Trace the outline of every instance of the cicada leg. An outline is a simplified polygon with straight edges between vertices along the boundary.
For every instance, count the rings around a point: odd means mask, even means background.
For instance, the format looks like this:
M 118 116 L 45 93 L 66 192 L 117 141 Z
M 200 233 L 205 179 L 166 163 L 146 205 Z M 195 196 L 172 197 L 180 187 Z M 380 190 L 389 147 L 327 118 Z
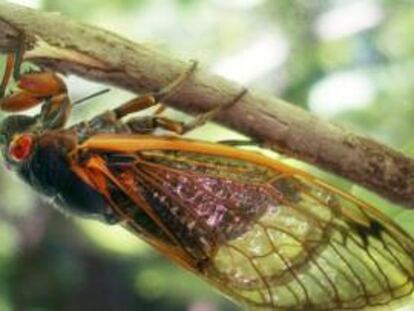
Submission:
M 197 67 L 198 63 L 194 61 L 188 70 L 181 74 L 167 86 L 156 92 L 150 93 L 136 97 L 116 108 L 112 110 L 108 111 L 77 127 L 77 131 L 80 133 L 80 139 L 86 139 L 89 137 L 98 133 L 106 132 L 129 133 L 139 133 L 141 134 L 153 132 L 159 126 L 157 120 L 154 116 L 146 117 L 139 117 L 125 123 L 122 119 L 127 116 L 134 113 L 140 112 L 153 106 L 160 105 L 155 114 L 156 115 L 162 112 L 166 108 L 159 102 L 166 99 L 179 89 L 191 76 Z
M 236 104 L 247 94 L 248 90 L 245 88 L 243 88 L 242 91 L 229 102 L 219 105 L 211 110 L 205 113 L 199 115 L 191 121 L 188 123 L 183 124 L 181 131 L 179 134 L 184 134 L 194 129 L 203 125 L 207 122 L 215 118 L 219 113 L 228 108 Z
M 145 96 L 140 96 L 136 97 L 120 106 L 120 107 L 116 108 L 112 111 L 114 114 L 116 119 L 119 120 L 128 115 L 134 113 L 142 111 L 146 109 L 154 106 L 158 104 L 157 103 L 152 95 L 143 95 Z
M 40 115 L 42 127 L 44 129 L 60 129 L 64 127 L 66 123 L 69 118 L 72 108 L 71 102 L 67 93 L 63 91 L 63 93 L 55 95 L 47 99 L 43 107 Z
M 153 94 L 152 95 L 157 103 L 161 103 L 167 99 L 179 90 L 180 90 L 186 81 L 188 81 L 198 67 L 198 62 L 194 60 L 193 59 L 192 64 L 188 70 L 182 74 L 170 84 L 158 91 Z M 160 108 L 162 112 L 164 108 Z
M 158 111 L 152 116 L 142 118 L 142 117 L 132 119 L 127 122 L 127 124 L 133 132 L 140 133 L 144 132 L 146 133 L 151 132 L 158 128 L 161 128 L 175 133 L 179 135 L 183 135 L 194 129 L 199 127 L 203 125 L 210 120 L 214 118 L 217 114 L 235 104 L 240 101 L 243 96 L 247 93 L 247 89 L 243 89 L 240 93 L 229 102 L 218 106 L 207 112 L 197 116 L 191 121 L 187 123 L 182 122 L 158 115 Z
M 129 114 L 135 113 L 146 109 L 156 105 L 160 103 L 160 106 L 154 114 L 158 114 L 162 112 L 165 108 L 161 103 L 171 96 L 181 88 L 185 82 L 189 79 L 196 69 L 198 65 L 198 61 L 193 61 L 191 67 L 183 73 L 172 82 L 160 90 L 155 92 L 136 97 L 119 107 L 113 110 L 117 119 L 120 119 Z
M 25 37 L 26 37 L 24 32 L 19 30 L 18 33 L 17 46 L 11 54 L 10 52 L 7 56 L 5 71 L 0 86 L 0 98 L 4 97 L 6 89 L 12 75 L 16 81 L 20 79 L 20 71 L 21 63 L 23 62 L 23 58 L 25 49 Z
M 26 74 L 22 74 L 17 82 L 19 90 L 5 97 L 0 100 L 0 106 L 1 110 L 9 112 L 20 112 L 31 108 L 39 104 L 43 101 L 54 96 L 68 93 L 64 81 L 54 73 L 44 71 L 46 72 L 31 72 Z
M 0 97 L 3 98 L 5 94 L 5 92 L 9 82 L 12 75 L 15 62 L 15 55 L 13 54 L 8 54 L 6 60 L 6 64 L 5 71 L 3 76 L 2 81 L 0 85 Z
M 0 109 L 7 112 L 19 112 L 27 110 L 44 102 L 40 117 L 43 129 L 55 129 L 63 127 L 71 111 L 71 103 L 68 96 L 66 86 L 63 80 L 55 73 L 45 71 L 43 72 L 33 72 L 21 75 L 17 83 L 19 90 L 10 95 L 0 99 Z
M 96 133 L 104 131 L 115 131 L 118 133 L 128 132 L 126 133 L 148 134 L 153 132 L 157 129 L 162 129 L 182 135 L 204 124 L 223 110 L 239 102 L 246 93 L 248 89 L 244 89 L 229 102 L 222 104 L 207 112 L 196 117 L 193 121 L 186 123 L 168 118 L 160 115 L 164 110 L 165 106 L 161 105 L 152 116 L 136 117 L 122 123 L 121 119 L 131 114 L 142 111 L 159 104 L 181 88 L 184 83 L 189 79 L 197 67 L 198 63 L 194 61 L 191 67 L 170 84 L 159 91 L 136 97 L 120 106 L 99 116 L 88 122 L 84 137 L 85 138 Z
M 17 44 L 7 56 L 5 71 L 0 86 L 0 110 L 8 112 L 19 112 L 24 111 L 45 102 L 40 117 L 43 128 L 61 128 L 65 123 L 70 113 L 71 104 L 67 94 L 67 89 L 63 80 L 53 72 L 39 71 L 41 72 L 30 72 L 21 74 L 21 65 L 24 59 L 26 40 L 25 32 L 17 29 Z M 18 91 L 6 96 L 5 93 L 11 77 L 17 82 Z

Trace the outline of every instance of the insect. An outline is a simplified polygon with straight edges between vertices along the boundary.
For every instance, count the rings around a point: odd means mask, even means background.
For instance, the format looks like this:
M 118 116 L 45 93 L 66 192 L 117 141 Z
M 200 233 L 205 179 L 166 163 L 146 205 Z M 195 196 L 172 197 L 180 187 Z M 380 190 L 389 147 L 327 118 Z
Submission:
M 57 206 L 65 211 L 100 220 L 109 224 L 121 224 L 175 262 L 206 280 L 230 298 L 255 310 L 317 311 L 322 310 L 357 310 L 372 306 L 380 306 L 412 294 L 414 290 L 414 240 L 391 220 L 374 208 L 352 196 L 342 192 L 308 174 L 260 154 L 229 145 L 191 140 L 175 135 L 155 135 L 154 131 L 160 128 L 178 134 L 187 132 L 207 119 L 206 114 L 188 125 L 157 115 L 136 118 L 133 113 L 158 104 L 181 86 L 196 69 L 196 64 L 160 92 L 138 97 L 116 108 L 73 126 L 66 126 L 72 106 L 63 80 L 53 72 L 35 72 L 19 75 L 20 53 L 9 54 L 1 92 L 5 89 L 12 74 L 18 82 L 20 91 L 0 99 L 1 110 L 16 113 L 40 104 L 42 109 L 36 117 L 12 114 L 4 120 L 0 131 L 5 162 L 25 181 L 44 196 L 51 198 Z M 230 104 L 236 104 L 246 93 L 242 92 Z

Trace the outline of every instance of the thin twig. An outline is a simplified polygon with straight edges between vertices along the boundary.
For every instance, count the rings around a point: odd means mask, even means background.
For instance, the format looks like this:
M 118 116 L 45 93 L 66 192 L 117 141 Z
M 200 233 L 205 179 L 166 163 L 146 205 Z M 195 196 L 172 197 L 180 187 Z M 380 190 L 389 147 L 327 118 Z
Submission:
M 356 135 L 348 130 L 319 118 L 295 106 L 273 97 L 252 90 L 237 104 L 224 111 L 214 120 L 263 143 L 267 147 L 305 161 L 349 179 L 374 191 L 391 200 L 414 208 L 414 160 L 398 152 L 367 138 Z M 0 6 L 0 51 L 7 52 L 16 47 L 18 35 L 16 28 L 25 33 L 27 51 L 25 57 L 35 63 L 63 73 L 72 73 L 89 79 L 106 83 L 138 93 L 158 90 L 171 81 L 190 66 L 189 62 L 182 61 L 146 45 L 130 41 L 110 32 L 69 20 L 55 13 L 46 13 L 3 2 Z M 225 103 L 238 94 L 242 87 L 221 77 L 199 68 L 183 88 L 169 99 L 168 105 L 187 112 L 196 113 L 209 110 L 221 103 Z

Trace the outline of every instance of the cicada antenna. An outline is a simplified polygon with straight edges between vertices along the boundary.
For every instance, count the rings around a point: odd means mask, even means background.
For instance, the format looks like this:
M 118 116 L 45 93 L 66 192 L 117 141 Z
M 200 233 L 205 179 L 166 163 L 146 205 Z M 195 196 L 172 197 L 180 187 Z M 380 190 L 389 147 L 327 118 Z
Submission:
M 109 92 L 111 90 L 108 88 L 101 90 L 91 94 L 87 96 L 77 100 L 72 103 L 73 106 L 78 105 L 91 99 L 95 97 L 97 97 L 104 94 Z

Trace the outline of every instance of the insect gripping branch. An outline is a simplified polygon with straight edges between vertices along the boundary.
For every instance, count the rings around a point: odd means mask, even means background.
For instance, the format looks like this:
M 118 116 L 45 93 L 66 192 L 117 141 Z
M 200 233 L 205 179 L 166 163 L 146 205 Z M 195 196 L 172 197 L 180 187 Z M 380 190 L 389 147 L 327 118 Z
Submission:
M 270 148 L 308 162 L 360 184 L 389 199 L 409 207 L 414 207 L 414 160 L 400 153 L 366 138 L 354 134 L 338 126 L 317 118 L 302 110 L 281 100 L 251 90 L 239 103 L 222 111 L 215 120 L 244 134 Z M 0 3 L 0 50 L 7 51 L 16 47 L 20 39 L 16 30 L 25 31 L 24 43 L 26 48 L 25 58 L 48 68 L 64 73 L 73 73 L 86 78 L 111 84 L 135 92 L 148 92 L 160 89 L 189 67 L 189 63 L 174 59 L 145 45 L 127 40 L 113 33 L 69 20 L 55 13 L 45 13 L 6 3 Z M 220 104 L 228 102 L 241 91 L 241 87 L 220 77 L 199 68 L 181 90 L 169 98 L 168 105 L 184 111 L 197 113 L 210 110 Z
M 370 158 L 361 168 L 369 177 L 388 178 L 392 165 L 396 171 L 389 188 L 374 179 L 371 184 L 400 200 L 412 205 L 412 197 L 406 197 L 412 175 L 412 160 L 385 147 L 350 134 L 343 134 L 338 127 L 318 120 L 287 104 L 243 89 L 199 69 L 196 62 L 189 65 L 169 59 L 154 51 L 97 29 L 67 21 L 57 16 L 1 3 L 1 14 L 7 11 L 0 28 L 0 45 L 8 56 L 1 86 L 0 108 L 10 114 L 0 125 L 1 148 L 7 165 L 39 193 L 54 202 L 60 209 L 112 225 L 122 225 L 184 268 L 200 276 L 236 302 L 255 310 L 303 311 L 356 310 L 387 305 L 408 298 L 414 291 L 414 239 L 384 214 L 360 200 L 331 186 L 304 172 L 261 154 L 237 148 L 232 145 L 191 140 L 181 136 L 220 111 L 220 121 L 248 134 L 267 145 L 300 156 L 344 173 L 341 165 L 351 165 L 356 157 L 364 155 Z M 50 69 L 73 73 L 114 84 L 134 91 L 157 90 L 134 98 L 88 120 L 68 127 L 72 105 L 64 80 L 53 70 L 23 73 L 19 65 L 26 59 Z M 133 114 L 166 101 L 178 108 L 188 109 L 198 103 L 201 110 L 222 102 L 224 109 L 213 109 L 188 124 L 162 116 L 163 106 L 152 115 L 140 116 Z M 38 105 L 42 108 L 36 116 L 16 114 Z M 6 92 L 13 76 L 19 90 L 11 94 Z M 343 155 L 344 159 L 325 158 L 328 142 L 332 142 L 330 157 Z M 176 135 L 157 134 L 159 128 Z M 277 113 L 270 108 L 271 103 L 277 104 Z M 315 137 L 305 136 L 307 128 Z M 402 192 L 395 189 L 404 186 Z

